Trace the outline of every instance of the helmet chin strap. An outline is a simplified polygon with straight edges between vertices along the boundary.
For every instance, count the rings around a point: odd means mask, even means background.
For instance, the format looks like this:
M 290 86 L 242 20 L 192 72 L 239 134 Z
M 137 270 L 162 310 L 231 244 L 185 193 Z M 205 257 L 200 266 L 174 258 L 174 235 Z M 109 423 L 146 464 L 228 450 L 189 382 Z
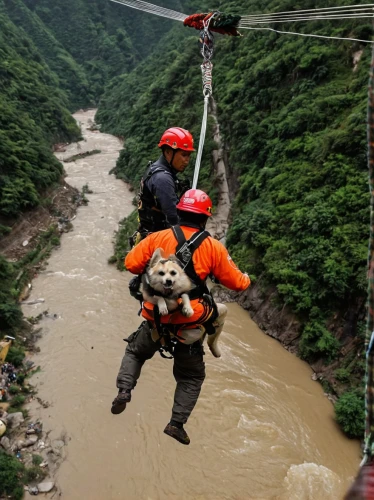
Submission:
M 175 169 L 175 167 L 173 165 L 173 161 L 176 153 L 178 149 L 172 149 L 172 156 L 170 161 L 167 160 L 171 167 Z M 164 155 L 165 157 L 165 154 Z
M 173 162 L 176 152 L 178 151 L 173 149 L 173 154 L 171 159 L 170 164 L 174 169 L 175 167 L 173 166 Z

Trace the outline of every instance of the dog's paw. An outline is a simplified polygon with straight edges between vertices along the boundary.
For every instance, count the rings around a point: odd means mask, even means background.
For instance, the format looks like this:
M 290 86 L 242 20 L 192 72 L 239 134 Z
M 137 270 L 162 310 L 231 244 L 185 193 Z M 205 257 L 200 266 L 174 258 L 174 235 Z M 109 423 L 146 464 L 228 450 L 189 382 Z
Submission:
M 208 346 L 211 352 L 215 358 L 220 358 L 221 356 L 221 352 L 218 346 L 215 344 L 209 345 L 208 343 Z
M 184 306 L 182 309 L 182 314 L 187 317 L 191 317 L 194 313 L 194 310 L 189 306 Z
M 166 305 L 164 306 L 159 306 L 159 311 L 162 316 L 165 316 L 169 314 L 168 307 L 167 309 Z

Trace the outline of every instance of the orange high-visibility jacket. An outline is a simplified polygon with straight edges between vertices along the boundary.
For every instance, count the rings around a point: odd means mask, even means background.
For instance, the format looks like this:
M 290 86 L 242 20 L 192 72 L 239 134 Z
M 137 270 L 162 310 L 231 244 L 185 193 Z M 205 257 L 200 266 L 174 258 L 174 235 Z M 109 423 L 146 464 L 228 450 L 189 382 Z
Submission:
M 250 278 L 239 270 L 234 263 L 225 247 L 217 240 L 211 237 L 207 237 L 201 244 L 193 254 L 193 263 L 195 271 L 202 280 L 206 279 L 208 275 L 212 274 L 219 280 L 221 284 L 234 291 L 241 291 L 246 289 L 250 284 Z M 166 229 L 149 235 L 133 248 L 128 254 L 125 259 L 125 265 L 128 270 L 134 274 L 141 274 L 145 269 L 154 252 L 158 248 L 162 248 L 167 256 L 175 253 L 178 243 L 175 237 L 172 229 Z M 186 323 L 186 318 L 178 310 L 177 312 L 161 318 L 162 323 L 170 323 L 175 324 Z M 200 303 L 198 299 L 190 301 L 195 312 L 194 316 L 188 319 L 188 323 L 196 322 L 201 315 Z M 198 229 L 185 226 L 181 226 L 187 242 Z M 146 302 L 141 314 L 147 319 L 153 319 L 148 312 L 153 309 L 153 305 Z

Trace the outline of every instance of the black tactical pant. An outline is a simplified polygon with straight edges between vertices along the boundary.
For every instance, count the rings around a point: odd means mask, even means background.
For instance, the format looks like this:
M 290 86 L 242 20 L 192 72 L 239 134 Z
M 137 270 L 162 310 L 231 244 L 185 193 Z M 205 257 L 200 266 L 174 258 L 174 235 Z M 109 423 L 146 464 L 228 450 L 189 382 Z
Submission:
M 173 374 L 177 384 L 174 397 L 174 402 L 172 412 L 172 420 L 183 424 L 186 423 L 198 399 L 205 376 L 205 364 L 203 360 L 203 348 L 200 343 L 195 343 L 191 347 L 178 342 L 174 351 L 173 370 Z M 129 336 L 128 343 L 120 368 L 117 379 L 117 385 L 118 389 L 132 390 L 135 386 L 140 375 L 142 366 L 146 360 L 151 359 L 160 346 L 158 342 L 154 342 L 151 337 L 151 332 L 148 324 L 145 320 L 139 327 L 137 331 Z

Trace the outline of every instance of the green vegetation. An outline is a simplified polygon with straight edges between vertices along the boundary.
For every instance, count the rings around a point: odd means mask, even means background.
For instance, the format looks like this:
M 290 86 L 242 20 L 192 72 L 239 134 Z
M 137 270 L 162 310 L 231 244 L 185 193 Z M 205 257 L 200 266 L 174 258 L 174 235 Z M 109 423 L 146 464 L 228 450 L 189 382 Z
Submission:
M 12 364 L 17 368 L 21 367 L 24 359 L 25 357 L 25 353 L 23 348 L 12 345 L 9 350 L 7 357 L 7 362 L 11 363 Z
M 32 464 L 35 466 L 39 466 L 43 461 L 43 457 L 39 455 L 35 454 L 33 454 L 32 457 Z
M 76 139 L 79 135 L 79 131 L 67 108 L 67 98 L 57 87 L 57 82 L 53 74 L 42 60 L 33 43 L 8 20 L 5 14 L 4 3 L 0 0 L 0 120 L 0 216 L 15 217 L 23 211 L 40 203 L 42 191 L 58 181 L 62 174 L 62 167 L 51 151 L 51 143 Z
M 108 262 L 116 265 L 119 270 L 124 270 L 124 260 L 126 253 L 130 250 L 129 239 L 134 233 L 136 231 L 138 224 L 138 215 L 137 210 L 134 210 L 129 216 L 120 221 L 118 231 L 116 235 L 114 247 L 114 255 L 109 258 Z
M 15 500 L 22 500 L 24 491 L 22 482 L 25 472 L 25 468 L 23 464 L 18 461 L 16 457 L 7 454 L 0 449 L 0 495 L 6 495 Z
M 22 27 L 32 39 L 39 50 L 41 55 L 55 74 L 59 85 L 68 95 L 71 110 L 94 105 L 99 99 L 105 86 L 113 77 L 129 71 L 147 54 L 152 50 L 154 40 L 160 39 L 173 25 L 165 19 L 158 18 L 156 23 L 151 15 L 145 16 L 141 13 L 110 2 L 99 0 L 56 0 L 52 3 L 48 0 L 3 0 L 8 14 L 14 23 Z M 182 8 L 180 1 L 163 0 L 157 4 L 174 9 Z
M 340 397 L 335 406 L 336 417 L 337 421 L 348 436 L 352 437 L 361 438 L 364 432 L 365 413 L 364 410 L 364 396 L 362 391 L 355 390 L 357 391 L 350 391 L 345 393 Z

